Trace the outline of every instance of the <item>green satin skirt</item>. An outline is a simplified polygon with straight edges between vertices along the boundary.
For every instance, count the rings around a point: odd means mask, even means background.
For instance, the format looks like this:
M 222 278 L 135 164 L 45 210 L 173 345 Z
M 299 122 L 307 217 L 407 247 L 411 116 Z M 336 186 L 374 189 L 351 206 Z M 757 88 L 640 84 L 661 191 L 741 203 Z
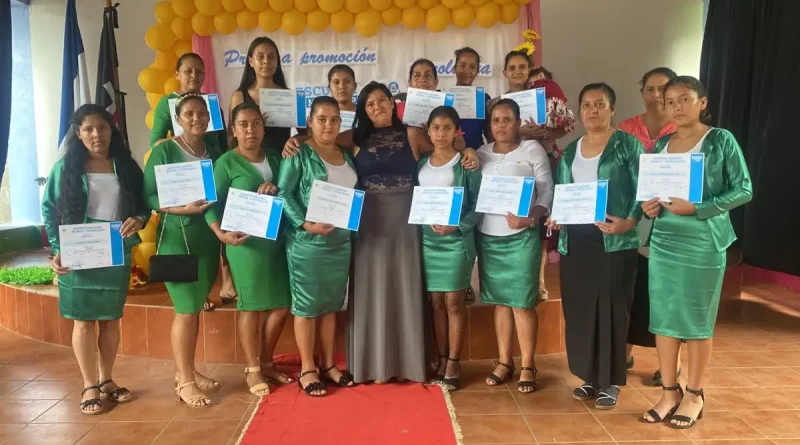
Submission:
M 274 241 L 251 236 L 242 245 L 236 246 L 226 245 L 226 252 L 235 288 L 239 297 L 237 305 L 237 309 L 241 311 L 265 311 L 273 309 L 289 307 L 291 303 L 285 245 L 283 240 L 279 237 L 278 241 Z
M 649 280 L 650 310 L 650 331 L 657 335 L 683 339 L 706 339 L 712 337 L 717 316 L 721 290 L 726 264 L 726 253 L 716 249 L 707 220 L 698 220 L 696 216 L 679 216 L 663 211 L 654 223 L 650 239 Z
M 470 285 L 475 256 L 468 256 L 464 241 L 464 236 L 460 231 L 444 236 L 434 233 L 429 226 L 424 226 L 422 240 L 423 266 L 426 288 L 430 292 L 449 292 L 465 289 Z M 472 232 L 467 236 L 473 236 Z
M 291 304 L 292 315 L 308 318 L 316 317 L 341 310 L 344 304 L 351 262 L 351 243 L 333 245 L 306 243 L 288 239 L 286 251 L 288 263 L 290 288 L 292 297 Z
M 514 308 L 529 309 L 535 307 L 537 294 L 539 287 L 539 279 L 541 260 L 541 242 L 537 229 L 528 229 L 518 233 L 507 236 L 494 236 L 478 233 L 478 262 L 481 294 L 480 298 L 482 303 L 509 306 Z

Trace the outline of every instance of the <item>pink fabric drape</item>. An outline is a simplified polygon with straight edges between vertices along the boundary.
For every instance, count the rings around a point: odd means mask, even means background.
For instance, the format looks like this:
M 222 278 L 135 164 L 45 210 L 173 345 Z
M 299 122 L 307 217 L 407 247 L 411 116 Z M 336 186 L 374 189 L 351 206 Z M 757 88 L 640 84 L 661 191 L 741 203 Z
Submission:
M 194 52 L 202 57 L 205 67 L 205 81 L 201 88 L 201 92 L 207 94 L 215 94 L 219 92 L 217 74 L 216 76 L 215 67 L 211 37 L 200 36 L 195 34 L 192 38 L 193 53 Z
M 533 29 L 540 35 L 540 39 L 533 42 L 536 47 L 534 54 L 534 65 L 538 67 L 542 65 L 542 44 L 544 37 L 542 33 L 541 20 L 540 0 L 532 0 L 527 4 L 521 6 L 520 15 L 518 22 L 519 26 L 519 38 L 520 43 L 524 43 L 524 38 L 522 36 L 522 32 L 528 29 Z

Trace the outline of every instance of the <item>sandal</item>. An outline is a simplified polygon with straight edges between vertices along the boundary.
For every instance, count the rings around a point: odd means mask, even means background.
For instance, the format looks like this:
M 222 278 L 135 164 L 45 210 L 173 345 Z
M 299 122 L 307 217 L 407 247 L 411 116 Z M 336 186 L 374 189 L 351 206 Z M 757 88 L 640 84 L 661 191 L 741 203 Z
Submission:
M 192 381 L 176 386 L 175 392 L 179 400 L 180 401 L 186 404 L 187 407 L 192 408 L 204 408 L 212 406 L 211 400 L 206 398 L 203 394 L 196 394 L 186 398 L 181 395 L 181 390 L 187 387 L 193 386 L 197 386 L 196 381 Z M 197 390 L 200 390 L 199 386 Z
M 656 371 L 655 372 L 653 376 L 653 386 L 663 386 L 663 380 L 662 375 L 660 369 Z M 680 378 L 682 369 L 680 368 L 679 368 L 676 375 L 676 379 Z
M 631 357 L 626 361 L 626 370 L 630 370 L 634 368 L 635 364 L 635 360 L 633 356 L 629 356 Z
M 266 383 L 258 383 L 249 387 L 249 391 L 254 395 L 259 397 L 269 395 L 270 391 L 269 385 Z M 245 373 L 245 380 L 249 374 L 258 372 L 260 376 L 261 369 L 259 365 L 254 367 L 246 367 L 244 371 Z
M 681 401 L 684 394 L 680 384 L 676 384 L 675 386 L 667 387 L 662 386 L 663 391 L 677 391 L 681 394 L 681 399 L 675 403 L 674 407 L 670 409 L 666 415 L 662 418 L 659 414 L 654 408 L 649 410 L 646 412 L 653 420 L 649 420 L 643 416 L 639 418 L 639 422 L 651 424 L 660 423 L 671 418 L 679 407 Z
M 238 295 L 234 292 L 232 295 L 224 292 L 225 291 L 220 291 L 220 300 L 223 306 L 236 302 L 238 299 Z
M 216 305 L 213 301 L 209 300 L 206 300 L 204 304 L 203 303 L 202 311 L 212 311 L 216 309 Z
M 453 359 L 448 357 L 447 360 L 456 363 L 458 366 L 458 371 L 459 375 L 454 377 L 446 377 L 446 370 L 444 377 L 443 375 L 442 383 L 446 386 L 449 391 L 457 391 L 460 387 L 460 377 L 461 367 L 458 359 Z
M 100 399 L 108 399 L 114 402 L 119 403 L 125 403 L 131 401 L 132 397 L 131 392 L 127 388 L 123 387 L 119 387 L 109 392 L 104 392 L 101 388 L 109 384 L 115 384 L 111 378 L 97 385 L 100 389 Z
M 598 396 L 595 400 L 594 408 L 600 410 L 611 410 L 617 405 L 619 396 L 619 387 L 615 385 L 603 389 L 598 392 Z
M 354 378 L 350 372 L 346 371 L 340 371 L 341 375 L 338 380 L 339 381 L 334 381 L 329 375 L 330 371 L 337 368 L 335 364 L 323 370 L 322 369 L 321 374 L 322 380 L 341 387 L 351 387 L 355 386 L 354 382 Z
M 573 399 L 581 401 L 587 401 L 595 398 L 597 391 L 591 384 L 585 383 L 577 388 L 573 391 Z
M 443 381 L 445 377 L 445 373 L 444 372 L 435 374 L 433 380 L 436 382 L 441 382 Z M 438 358 L 436 370 L 434 371 L 438 372 L 440 360 L 445 359 L 445 366 L 446 364 L 446 359 L 449 357 L 446 355 L 440 355 L 436 357 Z M 446 370 L 446 365 L 445 368 Z
M 534 392 L 536 389 L 536 376 L 538 371 L 535 367 L 533 368 L 523 366 L 520 371 L 528 371 L 532 372 L 534 376 L 532 380 L 520 380 L 518 383 L 518 391 L 525 394 Z
M 510 380 L 515 372 L 515 367 L 512 360 L 511 366 L 502 362 L 498 362 L 498 364 L 503 366 L 509 370 L 502 378 L 498 376 L 492 372 L 486 378 L 494 382 L 494 384 L 486 384 L 489 386 L 498 386 L 503 384 Z
M 219 389 L 220 385 L 217 381 L 205 376 L 198 372 L 199 371 L 194 370 L 193 372 L 197 385 L 199 389 L 205 392 L 212 391 Z M 176 373 L 174 380 L 176 385 L 179 383 L 179 378 Z
M 704 397 L 704 389 L 696 390 L 692 389 L 687 386 L 686 388 L 686 392 L 693 395 L 701 397 L 701 399 L 703 402 L 703 407 L 699 412 L 696 418 L 691 418 L 687 416 L 683 415 L 673 415 L 669 424 L 670 427 L 674 429 L 688 429 L 692 427 L 696 424 L 696 421 L 702 419 L 703 415 L 705 402 Z M 677 422 L 686 422 L 688 425 L 677 425 L 676 423 L 672 423 L 672 421 Z
M 319 373 L 316 369 L 302 372 L 298 375 L 297 381 L 298 385 L 308 396 L 313 397 L 323 397 L 327 395 L 327 387 L 325 383 L 321 381 L 312 382 L 304 387 L 301 381 L 302 377 L 306 375 L 314 373 L 319 376 Z M 315 390 L 317 392 L 326 391 L 320 394 L 314 394 Z
M 293 379 L 289 376 L 279 371 L 275 366 L 275 362 L 268 362 L 260 365 L 262 374 L 268 382 L 277 385 L 281 385 L 291 383 L 293 382 Z M 265 375 L 265 370 L 273 371 L 278 376 L 269 375 Z
M 97 398 L 93 398 L 80 402 L 79 406 L 82 414 L 89 415 L 97 415 L 103 413 L 104 411 L 101 399 Z M 102 391 L 98 385 L 94 385 L 85 388 L 82 390 L 81 395 L 82 397 L 87 391 L 98 390 L 102 395 Z M 87 409 L 94 406 L 98 406 L 101 408 L 97 410 Z

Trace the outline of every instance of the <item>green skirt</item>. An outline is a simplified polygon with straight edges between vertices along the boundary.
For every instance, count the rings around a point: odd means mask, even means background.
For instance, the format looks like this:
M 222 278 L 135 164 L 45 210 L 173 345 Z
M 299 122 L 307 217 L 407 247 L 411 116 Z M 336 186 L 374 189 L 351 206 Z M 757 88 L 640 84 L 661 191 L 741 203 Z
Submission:
M 422 239 L 423 255 L 423 266 L 426 288 L 430 292 L 445 292 L 458 291 L 469 287 L 471 280 L 471 275 L 474 263 L 475 257 L 468 255 L 464 238 L 460 231 L 444 236 L 434 233 L 429 226 L 424 226 Z M 468 236 L 473 236 L 472 232 Z
M 708 223 L 693 216 L 679 216 L 664 211 L 655 221 L 650 239 L 650 255 L 648 276 L 650 301 L 650 332 L 658 335 L 683 339 L 706 339 L 712 337 L 717 316 L 721 290 L 726 264 L 726 252 L 716 250 Z
M 265 311 L 273 309 L 289 307 L 291 303 L 285 245 L 281 237 L 276 241 L 250 236 L 243 245 L 236 246 L 226 245 L 226 252 L 235 288 L 239 297 L 237 305 L 237 309 L 241 311 Z
M 348 279 L 350 270 L 351 252 L 351 243 L 333 245 L 306 243 L 287 239 L 287 255 L 289 274 L 289 282 L 292 296 L 291 305 L 291 311 L 293 315 L 309 318 L 316 317 L 341 310 L 344 304 Z
M 198 281 L 185 283 L 169 282 L 165 283 L 176 313 L 187 314 L 200 313 L 207 297 L 217 278 L 220 252 L 220 244 L 218 239 L 205 222 L 201 216 L 184 217 L 184 229 L 186 233 L 186 242 L 180 226 L 175 224 L 178 220 L 176 215 L 168 215 L 167 224 L 159 250 L 159 255 L 183 255 L 187 254 L 186 244 L 188 242 L 190 254 L 198 256 Z M 156 241 L 161 236 L 161 226 L 159 226 Z M 162 213 L 161 224 L 164 225 L 164 216 Z
M 536 229 L 528 229 L 518 233 L 507 236 L 495 236 L 478 233 L 478 261 L 481 296 L 481 302 L 489 304 L 501 305 L 524 309 L 534 308 L 539 287 L 539 279 L 541 260 L 541 242 Z

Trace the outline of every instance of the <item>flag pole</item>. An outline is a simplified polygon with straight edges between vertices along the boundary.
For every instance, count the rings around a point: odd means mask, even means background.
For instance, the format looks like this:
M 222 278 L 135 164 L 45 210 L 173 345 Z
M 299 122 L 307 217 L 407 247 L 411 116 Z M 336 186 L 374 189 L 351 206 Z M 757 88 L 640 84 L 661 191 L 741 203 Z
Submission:
M 126 145 L 130 148 L 129 138 L 127 126 L 125 98 L 126 93 L 120 90 L 119 72 L 118 65 L 115 60 L 112 64 L 112 84 L 115 95 L 114 101 L 117 105 L 118 121 L 118 126 Z M 116 9 L 120 3 L 112 4 L 112 0 L 105 0 L 105 7 L 104 12 L 113 9 L 111 24 L 115 29 L 119 27 L 117 17 L 118 13 Z M 114 54 L 116 59 L 116 45 L 114 42 Z

